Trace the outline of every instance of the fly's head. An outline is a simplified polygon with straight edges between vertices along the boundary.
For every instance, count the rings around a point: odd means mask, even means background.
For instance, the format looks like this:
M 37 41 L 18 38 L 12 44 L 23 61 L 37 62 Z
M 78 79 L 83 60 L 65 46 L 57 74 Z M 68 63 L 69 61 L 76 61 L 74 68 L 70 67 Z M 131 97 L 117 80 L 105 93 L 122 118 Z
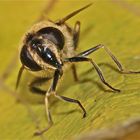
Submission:
M 54 70 L 58 69 L 60 72 L 62 69 L 63 63 L 61 59 L 60 52 L 63 48 L 64 44 L 64 38 L 62 32 L 57 29 L 53 27 L 46 27 L 41 29 L 35 33 L 29 33 L 26 37 L 24 44 L 21 50 L 20 57 L 20 59 L 25 68 L 26 68 L 32 71 L 36 71 L 45 70 L 49 69 Z

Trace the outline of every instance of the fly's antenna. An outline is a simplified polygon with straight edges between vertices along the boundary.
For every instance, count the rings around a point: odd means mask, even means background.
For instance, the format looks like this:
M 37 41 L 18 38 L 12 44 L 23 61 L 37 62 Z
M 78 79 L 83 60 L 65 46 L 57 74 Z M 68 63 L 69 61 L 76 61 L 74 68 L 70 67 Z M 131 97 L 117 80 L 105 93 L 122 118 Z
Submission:
M 22 72 L 23 74 L 24 66 L 22 65 L 19 71 L 16 84 L 16 89 L 17 89 L 21 78 Z
M 69 14 L 63 18 L 57 21 L 56 24 L 62 24 L 66 21 L 74 16 L 80 12 L 84 10 L 93 4 L 91 3 L 87 5 Z

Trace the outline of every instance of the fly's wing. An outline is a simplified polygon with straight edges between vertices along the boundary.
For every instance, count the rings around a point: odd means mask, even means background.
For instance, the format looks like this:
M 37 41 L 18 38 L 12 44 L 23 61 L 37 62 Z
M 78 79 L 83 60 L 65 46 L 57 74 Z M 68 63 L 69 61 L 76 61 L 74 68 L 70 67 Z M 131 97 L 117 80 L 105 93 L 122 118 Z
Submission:
M 48 5 L 45 6 L 39 17 L 36 22 L 41 22 L 39 21 L 47 20 L 48 19 L 47 15 L 51 12 L 53 8 L 56 3 L 57 0 L 50 0 L 48 4 Z
M 81 8 L 76 10 L 62 18 L 57 21 L 56 20 L 56 24 L 63 24 L 68 20 L 76 15 L 82 11 L 86 9 L 93 4 L 91 3 Z

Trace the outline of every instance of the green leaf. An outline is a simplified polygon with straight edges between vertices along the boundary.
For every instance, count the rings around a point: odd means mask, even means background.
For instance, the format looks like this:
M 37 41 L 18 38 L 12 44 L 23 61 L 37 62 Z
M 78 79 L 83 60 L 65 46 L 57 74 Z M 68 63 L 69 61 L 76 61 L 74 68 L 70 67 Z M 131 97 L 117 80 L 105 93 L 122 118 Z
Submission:
M 87 117 L 82 120 L 82 113 L 78 106 L 57 100 L 52 101 L 51 106 L 51 111 L 54 123 L 54 124 L 50 130 L 44 134 L 44 138 L 51 140 L 74 139 L 75 136 L 81 136 L 75 139 L 84 139 L 83 135 L 89 136 L 89 132 L 92 132 L 93 136 L 103 129 L 111 135 L 111 128 L 120 125 L 120 129 L 118 133 L 123 129 L 124 122 L 131 124 L 129 121 L 136 118 L 140 119 L 140 75 L 136 74 L 134 75 L 120 74 L 113 62 L 105 52 L 103 49 L 90 56 L 99 65 L 105 75 L 106 81 L 116 88 L 120 89 L 122 93 L 114 93 L 100 82 L 99 78 L 95 70 L 88 71 L 92 66 L 87 63 L 78 63 L 77 68 L 78 74 L 80 81 L 88 80 L 85 82 L 74 82 L 71 71 L 70 70 L 66 71 L 64 76 L 57 91 L 58 94 L 80 100 L 87 112 Z M 48 125 L 45 116 L 45 112 L 44 97 L 30 93 L 28 90 L 28 85 L 33 77 L 28 73 L 24 73 L 17 95 L 14 90 L 16 81 L 16 77 L 20 66 L 20 63 L 15 55 L 18 56 L 17 51 L 20 43 L 19 43 L 23 35 L 39 17 L 45 6 L 50 4 L 50 1 L 1 1 L 0 4 L 0 26 L 1 24 L 0 41 L 1 47 L 0 56 L 1 70 L 0 91 L 1 95 L 0 100 L 0 139 L 7 140 L 14 140 L 39 139 L 42 137 L 33 137 L 33 134 L 36 130 L 34 120 L 39 120 L 42 129 Z M 98 44 L 103 44 L 109 48 L 127 69 L 140 70 L 140 44 L 139 40 L 140 34 L 139 30 L 140 20 L 139 16 L 140 14 L 140 3 L 132 1 L 117 1 L 114 0 L 110 1 L 94 1 L 92 6 L 77 15 L 67 22 L 73 27 L 75 23 L 78 19 L 81 23 L 81 34 L 78 48 L 78 52 L 85 50 Z M 61 0 L 56 2 L 47 15 L 50 19 L 55 20 L 63 17 L 69 13 L 93 1 L 85 0 L 79 1 L 78 0 L 66 1 Z M 24 104 L 16 102 L 15 96 L 20 96 Z M 29 104 L 32 109 L 36 117 L 34 119 L 29 109 Z M 99 137 L 92 137 L 96 140 Z M 105 135 L 103 135 L 103 139 L 106 139 Z M 138 134 L 138 140 L 140 137 Z

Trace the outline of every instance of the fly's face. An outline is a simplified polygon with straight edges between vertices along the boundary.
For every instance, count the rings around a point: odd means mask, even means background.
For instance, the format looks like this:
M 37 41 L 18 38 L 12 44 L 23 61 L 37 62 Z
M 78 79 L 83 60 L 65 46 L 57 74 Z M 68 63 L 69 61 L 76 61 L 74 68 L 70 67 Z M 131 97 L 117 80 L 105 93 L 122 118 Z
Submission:
M 61 70 L 63 65 L 60 56 L 60 52 L 63 48 L 64 44 L 64 39 L 63 35 L 58 29 L 51 27 L 47 27 L 39 30 L 38 32 L 34 33 L 29 33 L 26 38 L 20 54 L 20 58 L 23 65 L 28 69 L 32 71 L 37 71 L 50 69 L 54 70 L 56 69 Z

